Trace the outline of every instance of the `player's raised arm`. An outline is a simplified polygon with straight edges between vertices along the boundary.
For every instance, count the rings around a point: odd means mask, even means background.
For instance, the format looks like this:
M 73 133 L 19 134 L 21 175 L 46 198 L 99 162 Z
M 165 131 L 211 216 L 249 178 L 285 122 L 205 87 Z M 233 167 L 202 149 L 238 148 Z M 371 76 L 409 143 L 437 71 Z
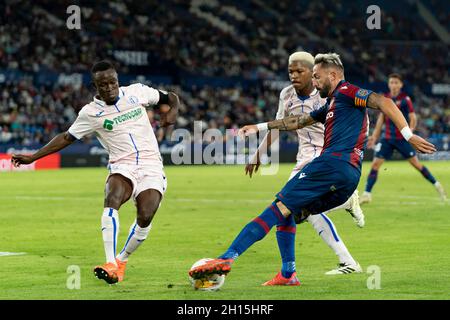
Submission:
M 382 127 L 384 122 L 384 117 L 383 113 L 380 113 L 377 119 L 375 128 L 372 134 L 368 139 L 368 142 L 367 147 L 372 149 L 378 140 L 381 134 Z
M 64 132 L 59 134 L 52 139 L 49 143 L 40 149 L 32 155 L 28 155 L 14 154 L 12 156 L 11 161 L 16 168 L 23 164 L 29 164 L 41 158 L 53 153 L 57 152 L 71 144 L 77 139 L 68 132 Z
M 367 106 L 374 109 L 379 109 L 386 116 L 393 121 L 395 125 L 402 134 L 405 139 L 419 152 L 424 153 L 432 153 L 436 151 L 435 146 L 424 139 L 412 133 L 412 132 L 404 116 L 391 99 L 389 99 L 379 94 L 375 93 L 371 93 L 368 98 Z
M 167 97 L 167 103 L 170 107 L 169 111 L 161 118 L 161 126 L 167 126 L 175 124 L 178 113 L 179 105 L 179 100 L 178 96 L 174 93 L 172 92 L 168 92 Z
M 317 122 L 312 116 L 305 114 L 295 116 L 291 116 L 278 120 L 274 120 L 269 122 L 261 123 L 254 125 L 247 125 L 239 129 L 238 135 L 244 137 L 253 134 L 257 133 L 258 131 L 277 129 L 281 131 L 290 131 L 299 129 L 313 124 Z

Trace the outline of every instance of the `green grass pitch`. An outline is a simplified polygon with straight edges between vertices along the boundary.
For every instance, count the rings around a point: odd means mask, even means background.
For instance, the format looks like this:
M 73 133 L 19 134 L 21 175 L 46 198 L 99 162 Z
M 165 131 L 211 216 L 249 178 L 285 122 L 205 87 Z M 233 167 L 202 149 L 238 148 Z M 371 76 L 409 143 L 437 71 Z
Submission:
M 344 210 L 330 214 L 340 235 L 355 258 L 363 267 L 365 273 L 331 277 L 323 274 L 336 265 L 337 259 L 307 222 L 298 227 L 296 245 L 297 266 L 302 287 L 262 287 L 261 283 L 274 276 L 281 264 L 273 229 L 267 237 L 250 248 L 234 265 L 223 288 L 217 292 L 195 292 L 188 283 L 187 271 L 196 260 L 205 257 L 215 257 L 223 252 L 245 224 L 259 214 L 273 199 L 274 194 L 284 185 L 293 165 L 282 165 L 276 176 L 257 176 L 250 179 L 244 175 L 244 166 L 181 166 L 165 167 L 168 178 L 168 191 L 153 223 L 153 228 L 147 240 L 131 258 L 124 282 L 111 286 L 93 276 L 92 268 L 105 260 L 100 228 L 100 219 L 103 207 L 103 190 L 107 169 L 66 169 L 55 171 L 0 173 L 1 220 L 0 225 L 0 252 L 26 252 L 19 256 L 0 256 L 0 299 L 268 299 L 448 299 L 450 295 L 450 256 L 449 251 L 450 205 L 442 203 L 432 185 L 428 182 L 406 162 L 387 162 L 381 170 L 373 195 L 373 202 L 363 208 L 366 216 L 366 228 L 358 229 Z M 129 202 L 120 209 L 120 232 L 118 250 L 123 245 L 135 214 L 133 202 Z M 450 162 L 427 162 L 430 171 L 450 190 Z M 79 266 L 81 289 L 68 289 L 66 283 L 71 274 L 67 273 L 68 266 Z M 368 289 L 367 284 L 373 274 L 365 272 L 369 266 L 378 266 L 380 270 L 381 289 Z M 366 161 L 359 189 L 362 193 L 370 165 Z

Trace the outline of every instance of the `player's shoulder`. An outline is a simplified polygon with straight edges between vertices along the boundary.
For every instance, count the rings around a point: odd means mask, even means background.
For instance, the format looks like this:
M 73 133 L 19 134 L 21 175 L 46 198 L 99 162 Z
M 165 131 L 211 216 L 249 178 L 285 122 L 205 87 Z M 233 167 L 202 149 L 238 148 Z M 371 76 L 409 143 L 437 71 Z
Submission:
M 409 102 L 411 102 L 411 100 L 410 96 L 407 95 L 407 93 L 403 92 L 401 93 L 400 93 L 399 97 L 401 100 L 405 100 Z
M 295 90 L 294 86 L 292 84 L 290 85 L 285 87 L 281 90 L 280 95 L 280 99 L 285 99 L 287 97 L 291 96 Z
M 345 82 L 337 89 L 338 95 L 340 94 L 345 97 L 349 97 L 353 99 L 353 98 L 358 97 L 363 98 L 368 96 L 371 92 L 370 90 L 366 89 L 350 83 L 349 82 Z
M 93 100 L 85 105 L 80 109 L 78 113 L 78 117 L 83 116 L 88 116 L 96 113 L 100 110 L 102 110 L 101 106 L 97 105 L 95 101 Z
M 138 92 L 140 92 L 144 90 L 148 90 L 149 86 L 146 85 L 142 83 L 134 83 L 127 86 L 122 86 L 118 89 L 121 90 L 126 94 Z

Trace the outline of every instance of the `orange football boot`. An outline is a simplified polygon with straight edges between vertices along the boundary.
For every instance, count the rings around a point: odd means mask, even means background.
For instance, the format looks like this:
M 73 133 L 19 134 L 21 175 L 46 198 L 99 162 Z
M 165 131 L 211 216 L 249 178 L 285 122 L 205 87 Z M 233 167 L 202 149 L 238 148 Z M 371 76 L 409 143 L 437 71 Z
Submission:
M 195 279 L 200 279 L 212 274 L 227 275 L 231 270 L 231 265 L 234 260 L 232 259 L 214 259 L 210 261 L 189 271 L 190 276 Z
M 279 272 L 274 278 L 262 284 L 262 286 L 278 286 L 276 285 L 283 286 L 297 286 L 301 285 L 301 284 L 296 275 L 295 271 L 290 278 L 286 278 L 282 276 L 281 272 Z
M 100 266 L 96 266 L 94 269 L 94 273 L 97 278 L 105 280 L 108 284 L 113 284 L 118 282 L 118 277 L 117 273 L 118 271 L 118 267 L 113 263 L 109 262 L 104 264 Z
M 122 261 L 117 258 L 116 257 L 116 261 L 118 268 L 117 272 L 116 272 L 118 279 L 119 282 L 123 281 L 125 273 L 126 267 L 126 265 L 128 261 Z

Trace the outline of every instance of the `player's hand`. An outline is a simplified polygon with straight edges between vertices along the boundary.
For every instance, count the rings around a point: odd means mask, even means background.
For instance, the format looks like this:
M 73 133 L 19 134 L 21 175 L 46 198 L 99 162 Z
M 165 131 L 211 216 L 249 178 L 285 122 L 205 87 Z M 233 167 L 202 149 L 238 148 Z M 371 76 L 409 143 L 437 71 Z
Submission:
M 34 160 L 32 156 L 16 154 L 13 154 L 11 160 L 11 161 L 14 166 L 14 167 L 18 167 L 23 164 L 24 165 L 34 162 Z
M 257 126 L 255 125 L 247 125 L 239 129 L 238 134 L 241 138 L 245 138 L 245 137 L 250 135 L 255 134 L 259 131 Z
M 252 160 L 250 163 L 245 166 L 245 172 L 246 176 L 248 174 L 251 179 L 253 172 L 256 173 L 258 170 L 261 163 L 260 164 L 259 154 L 257 154 L 256 157 L 256 162 Z
M 376 140 L 372 135 L 368 137 L 367 148 L 370 149 L 374 149 L 376 142 Z
M 255 173 L 258 171 L 260 164 L 260 163 L 256 164 L 247 164 L 245 168 L 245 172 L 247 176 L 247 173 L 251 179 L 253 172 Z
M 420 153 L 432 154 L 436 151 L 436 147 L 432 144 L 419 136 L 415 135 L 413 135 L 408 141 L 414 148 L 415 149 Z

